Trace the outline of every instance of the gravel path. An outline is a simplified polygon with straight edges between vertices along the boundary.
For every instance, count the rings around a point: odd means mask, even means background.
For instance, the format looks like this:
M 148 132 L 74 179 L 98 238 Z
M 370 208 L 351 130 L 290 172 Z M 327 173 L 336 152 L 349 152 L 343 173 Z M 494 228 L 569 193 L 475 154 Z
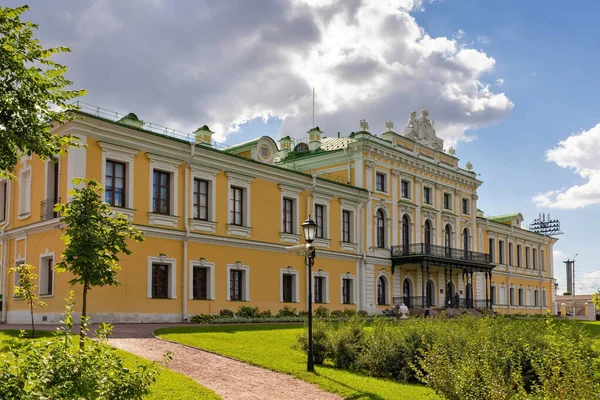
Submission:
M 165 353 L 172 352 L 173 356 L 172 362 L 167 366 L 171 369 L 188 376 L 203 386 L 213 390 L 224 399 L 249 400 L 275 400 L 279 399 L 292 400 L 325 400 L 342 399 L 339 396 L 325 392 L 313 385 L 284 374 L 274 372 L 225 357 L 199 350 L 186 346 L 155 338 L 152 334 L 154 330 L 162 327 L 177 326 L 177 324 L 115 324 L 110 344 L 116 347 L 153 361 L 161 361 Z M 0 325 L 0 329 L 14 329 L 27 328 L 27 326 L 7 325 Z M 54 330 L 53 326 L 46 325 L 38 328 Z

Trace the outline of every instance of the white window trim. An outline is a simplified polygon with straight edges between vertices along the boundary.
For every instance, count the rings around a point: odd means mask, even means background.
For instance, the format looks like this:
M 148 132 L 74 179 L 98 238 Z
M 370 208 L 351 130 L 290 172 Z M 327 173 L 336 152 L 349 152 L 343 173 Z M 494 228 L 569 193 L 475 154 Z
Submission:
M 329 273 L 319 270 L 320 271 L 312 272 L 312 277 L 311 284 L 313 289 L 312 298 L 312 303 L 315 304 L 329 304 Z M 321 277 L 325 278 L 325 283 L 324 287 L 325 291 L 324 300 L 322 303 L 316 303 L 315 300 L 314 285 L 315 281 L 315 277 Z
M 356 276 L 349 273 L 345 273 L 347 274 L 341 274 L 340 277 L 340 303 L 342 306 L 347 305 L 356 305 L 356 290 L 357 292 L 356 283 Z M 344 303 L 343 300 L 343 287 L 344 279 L 348 279 L 352 281 L 352 291 L 350 295 L 350 303 Z
M 454 211 L 453 197 L 453 193 L 452 193 L 448 191 L 443 191 L 442 198 L 442 200 L 444 200 L 444 196 L 447 195 L 449 196 L 449 204 L 450 208 L 446 208 L 445 205 L 446 204 L 442 204 L 442 206 L 443 210 L 450 211 Z M 444 203 L 444 201 L 442 202 Z
M 288 243 L 299 244 L 300 240 L 299 229 L 299 205 L 300 193 L 305 189 L 279 184 L 280 192 L 280 241 Z M 283 203 L 285 198 L 293 200 L 293 232 L 291 233 L 284 232 L 284 216 Z
M 355 252 L 357 251 L 356 234 L 356 225 L 357 205 L 353 202 L 349 202 L 340 198 L 340 239 L 343 239 L 343 211 L 350 211 L 350 242 L 343 242 L 343 240 L 340 240 L 340 245 L 342 250 Z
M 216 228 L 217 224 L 216 219 L 216 176 L 219 171 L 215 169 L 202 167 L 201 169 L 192 166 L 192 172 L 189 195 L 189 214 L 190 229 L 200 231 L 212 233 L 216 233 Z M 209 194 L 208 220 L 193 219 L 194 195 L 194 179 L 201 179 L 209 182 L 208 188 Z
M 98 144 L 102 149 L 102 155 L 101 174 L 102 178 L 101 180 L 103 187 L 106 187 L 106 162 L 109 160 L 124 163 L 125 165 L 125 171 L 126 189 L 125 197 L 126 203 L 124 208 L 118 207 L 113 207 L 114 210 L 127 215 L 130 220 L 133 220 L 134 211 L 134 161 L 135 157 L 139 152 L 139 150 L 125 147 L 105 142 L 99 141 Z M 150 204 L 152 203 L 152 199 L 150 199 Z
M 376 167 L 374 173 L 374 192 L 383 194 L 388 195 L 390 194 L 390 179 L 389 175 L 390 175 L 387 171 Z M 384 177 L 384 189 L 386 189 L 382 191 L 377 189 L 377 174 L 383 175 Z
M 500 294 L 498 304 L 503 305 L 509 305 L 510 303 L 508 299 L 509 294 L 507 293 L 506 286 L 503 284 L 501 284 L 500 287 Z
M 54 264 L 56 264 L 56 260 L 54 252 L 50 252 L 47 248 L 45 253 L 40 255 L 40 258 L 38 274 L 38 293 L 39 297 L 54 297 L 55 291 L 55 271 L 53 265 L 52 272 L 52 294 L 41 294 L 42 267 L 46 268 L 45 267 L 44 262 L 45 259 L 52 259 Z
M 154 299 L 152 296 L 152 265 L 156 263 L 157 264 L 169 264 L 169 278 L 168 299 L 176 299 L 176 289 L 177 285 L 176 278 L 176 258 L 160 257 L 148 257 L 147 285 L 147 298 Z M 160 298 L 157 300 L 165 300 Z
M 202 299 L 197 299 L 193 297 L 193 271 L 195 267 L 207 268 L 209 270 L 208 283 L 208 287 L 207 300 L 215 300 L 215 278 L 214 274 L 215 268 L 215 264 L 204 260 L 191 260 L 189 266 L 189 300 L 204 300 Z
M 464 215 L 471 215 L 471 199 L 464 197 L 462 197 L 461 200 L 461 214 Z M 466 200 L 467 202 L 467 213 L 465 213 L 463 208 L 463 204 L 462 203 Z
M 284 304 L 283 295 L 283 275 L 294 275 L 294 280 L 292 296 L 292 303 L 299 303 L 300 299 L 299 290 L 299 282 L 300 278 L 299 271 L 289 267 L 284 269 L 280 269 L 280 302 Z
M 19 272 L 14 272 L 13 275 L 13 299 L 23 299 L 19 297 L 17 297 L 15 291 L 15 287 L 20 286 L 18 283 L 18 277 L 20 277 L 21 276 L 17 273 Z M 20 257 L 15 259 L 14 266 L 16 267 L 21 264 L 25 264 L 26 260 Z
M 400 197 L 401 199 L 405 199 L 412 200 L 413 198 L 412 192 L 413 190 L 413 186 L 412 181 L 411 179 L 401 178 L 400 181 Z M 402 196 L 402 182 L 407 182 L 408 184 L 408 197 L 406 197 Z
M 392 304 L 393 302 L 391 296 L 392 288 L 390 287 L 391 283 L 391 279 L 388 275 L 387 271 L 381 271 L 377 276 L 375 280 L 375 288 L 374 292 L 375 296 L 374 303 L 375 304 L 379 306 L 388 306 Z M 377 286 L 378 282 L 381 277 L 383 277 L 386 282 L 386 289 L 385 287 L 386 292 L 385 295 L 386 299 L 386 303 L 384 304 L 378 304 L 377 300 Z
M 526 306 L 533 306 L 533 292 L 531 287 L 529 286 L 528 286 L 525 293 L 526 293 L 526 298 L 525 300 Z
M 491 283 L 491 288 L 494 288 L 494 291 L 490 290 L 489 297 L 490 295 L 490 300 L 494 300 L 496 301 L 492 301 L 492 305 L 498 305 L 499 303 L 499 294 L 497 285 L 495 283 Z M 495 300 L 492 295 L 492 294 L 495 290 L 496 296 Z
M 541 294 L 542 292 L 542 298 L 540 303 L 542 307 L 547 307 L 547 303 L 546 296 L 547 293 L 546 288 L 542 288 Z
M 434 189 L 432 184 L 430 185 L 424 183 L 426 182 L 423 182 L 422 187 L 422 199 L 423 205 L 434 206 L 435 202 L 435 198 L 434 200 L 435 194 Z M 425 189 L 429 189 L 430 193 L 430 201 L 429 203 L 425 201 Z
M 18 218 L 20 220 L 30 217 L 31 213 L 31 191 L 32 175 L 32 171 L 30 166 L 25 166 L 19 173 L 19 187 Z M 23 177 L 27 172 L 29 175 L 29 180 L 26 186 L 23 185 Z
M 319 193 L 315 193 L 313 196 L 313 211 L 316 218 L 316 205 L 321 205 L 324 209 L 323 222 L 324 220 L 323 234 L 324 238 L 316 238 L 315 236 L 314 244 L 319 247 L 329 248 L 331 240 L 330 239 L 330 203 L 332 196 L 327 195 Z
M 250 210 L 251 212 L 251 184 L 254 178 L 228 171 L 226 173 L 228 181 L 227 209 L 228 235 L 235 235 L 249 238 L 252 230 L 251 225 Z M 230 207 L 232 194 L 232 186 L 243 188 L 244 194 L 244 205 L 243 216 L 244 220 L 242 226 L 234 225 L 231 222 L 231 211 Z
M 391 219 L 389 216 L 390 212 L 385 208 L 380 206 L 376 206 L 374 210 L 373 219 L 373 248 L 375 253 L 380 257 L 389 257 L 389 249 L 391 246 Z M 377 238 L 377 213 L 380 209 L 384 216 L 385 221 L 384 232 L 384 247 L 382 248 L 378 247 Z M 434 226 L 432 222 L 432 228 Z
M 178 199 L 178 174 L 181 161 L 158 155 L 149 153 L 145 153 L 150 161 L 149 176 L 149 214 L 150 218 L 149 223 L 152 225 L 162 225 L 174 228 L 176 228 L 179 220 Z M 170 205 L 171 207 L 169 215 L 158 214 L 153 212 L 153 175 L 155 170 L 167 172 L 171 174 L 170 181 L 171 186 L 170 191 Z
M 231 270 L 241 270 L 244 272 L 243 276 L 244 282 L 244 286 L 243 297 L 241 301 L 250 301 L 250 285 L 249 266 L 238 263 L 233 264 L 227 264 L 226 285 L 226 300 L 231 302 L 230 289 L 230 276 Z M 240 301 L 238 300 L 232 300 L 235 301 Z

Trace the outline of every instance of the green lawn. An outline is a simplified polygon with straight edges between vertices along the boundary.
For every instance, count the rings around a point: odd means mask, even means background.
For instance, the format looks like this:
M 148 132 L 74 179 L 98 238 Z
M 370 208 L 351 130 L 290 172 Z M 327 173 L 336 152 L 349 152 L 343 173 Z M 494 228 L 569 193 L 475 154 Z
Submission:
M 167 368 L 160 366 L 160 373 L 155 383 L 151 386 L 151 390 L 149 394 L 143 397 L 144 400 L 162 400 L 167 399 L 196 400 L 213 400 L 222 399 L 217 394 L 203 387 L 193 380 L 179 373 L 172 371 Z M 129 368 L 135 365 L 151 362 L 127 352 L 120 350 L 116 350 L 125 359 L 125 363 Z M 0 353 L 11 339 L 18 337 L 19 331 L 0 330 Z M 36 337 L 47 337 L 53 334 L 47 331 L 36 331 Z
M 314 383 L 326 391 L 336 393 L 348 399 L 427 399 L 438 398 L 432 390 L 422 385 L 403 384 L 393 381 L 369 377 L 355 373 L 324 366 L 316 366 L 315 374 L 306 372 L 306 355 L 300 351 L 290 348 L 296 341 L 296 336 L 303 330 L 303 325 L 293 325 L 245 324 L 238 325 L 181 327 L 160 329 L 155 332 L 159 337 L 232 357 L 255 365 L 291 375 L 308 382 Z

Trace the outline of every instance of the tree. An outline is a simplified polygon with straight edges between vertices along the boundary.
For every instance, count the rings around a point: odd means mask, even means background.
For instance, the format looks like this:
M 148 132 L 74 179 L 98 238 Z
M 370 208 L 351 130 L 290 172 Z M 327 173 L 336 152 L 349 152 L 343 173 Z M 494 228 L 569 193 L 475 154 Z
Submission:
M 593 294 L 592 299 L 596 309 L 599 310 L 600 310 L 600 289 L 598 289 L 596 293 Z
M 37 306 L 42 307 L 47 306 L 38 296 L 36 292 L 38 287 L 34 282 L 38 277 L 35 273 L 31 272 L 37 267 L 29 264 L 21 264 L 17 266 L 10 268 L 9 272 L 18 274 L 18 286 L 15 286 L 14 290 L 15 296 L 23 299 L 30 308 L 32 330 L 31 334 L 31 338 L 33 338 L 35 334 L 34 315 L 34 310 Z
M 39 27 L 34 23 L 20 21 L 21 14 L 29 10 L 28 6 L 14 8 L 0 7 L 0 175 L 10 176 L 21 156 L 35 153 L 43 159 L 47 159 L 63 153 L 68 146 L 78 145 L 76 138 L 70 135 L 59 136 L 51 133 L 52 124 L 61 124 L 74 118 L 73 113 L 63 112 L 71 107 L 68 104 L 71 100 L 84 94 L 85 90 L 71 90 L 65 89 L 73 83 L 63 77 L 68 68 L 51 60 L 52 55 L 71 51 L 66 47 L 43 48 L 38 39 L 33 39 L 33 30 Z
M 56 271 L 70 271 L 75 277 L 68 282 L 73 285 L 78 284 L 83 285 L 82 311 L 82 323 L 87 323 L 87 293 L 93 286 L 119 285 L 116 272 L 120 269 L 118 256 L 122 253 L 128 255 L 132 253 L 127 246 L 127 240 L 143 241 L 143 234 L 123 214 L 115 213 L 107 203 L 103 201 L 103 190 L 101 184 L 93 179 L 76 178 L 72 182 L 81 186 L 69 191 L 70 200 L 65 204 L 57 204 L 54 209 L 62 215 L 61 220 L 66 226 L 65 232 L 61 237 L 65 244 L 65 249 L 62 253 L 62 261 L 56 265 Z M 80 347 L 84 347 L 84 331 L 83 326 L 80 330 Z

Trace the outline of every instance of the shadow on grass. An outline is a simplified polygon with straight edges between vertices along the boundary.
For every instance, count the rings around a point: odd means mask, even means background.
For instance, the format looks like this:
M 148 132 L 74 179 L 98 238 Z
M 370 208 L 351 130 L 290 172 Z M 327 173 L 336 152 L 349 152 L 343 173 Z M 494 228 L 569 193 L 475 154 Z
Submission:
M 224 333 L 229 333 L 233 334 L 239 332 L 258 331 L 286 330 L 303 328 L 304 324 L 262 323 L 260 324 L 243 324 L 211 325 L 191 326 L 164 328 L 160 328 L 154 331 L 154 335 L 169 334 L 179 334 L 202 333 L 209 333 L 213 332 Z
M 317 371 L 315 371 L 314 374 L 324 380 L 332 382 L 340 386 L 348 389 L 352 391 L 357 393 L 348 397 L 345 397 L 346 400 L 373 399 L 374 400 L 387 400 L 381 396 L 371 392 L 365 391 L 358 389 L 340 381 L 321 374 Z M 333 367 L 321 366 L 320 369 L 325 369 L 338 370 Z M 360 377 L 366 377 L 366 375 L 361 374 L 354 372 L 353 373 Z
M 4 339 L 15 338 L 20 338 L 20 330 L 0 330 L 0 341 Z M 36 330 L 34 338 L 52 337 L 55 331 L 48 331 Z M 25 329 L 23 339 L 31 339 L 31 331 Z

